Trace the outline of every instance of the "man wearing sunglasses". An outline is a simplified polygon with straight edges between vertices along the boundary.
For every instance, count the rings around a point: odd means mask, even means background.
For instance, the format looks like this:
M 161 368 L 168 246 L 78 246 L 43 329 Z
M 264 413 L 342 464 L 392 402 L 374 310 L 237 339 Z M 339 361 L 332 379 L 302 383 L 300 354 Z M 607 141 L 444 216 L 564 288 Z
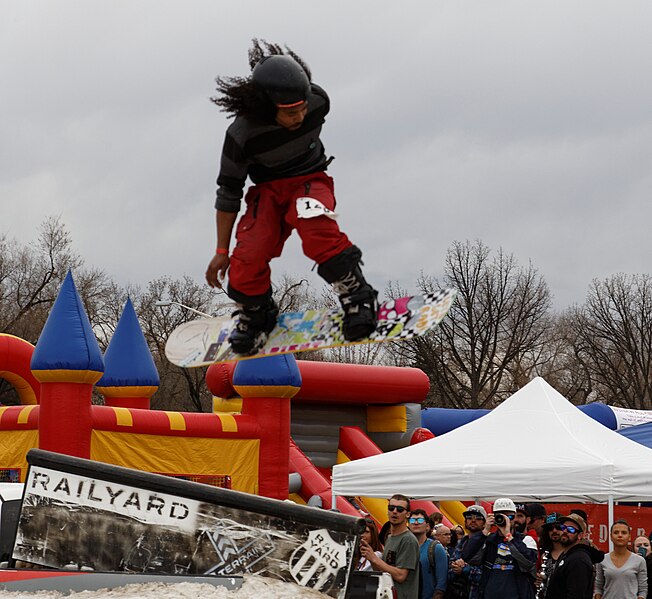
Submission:
M 428 537 L 429 524 L 426 512 L 421 509 L 416 509 L 411 512 L 408 520 L 409 528 L 419 543 L 420 551 L 420 577 L 421 599 L 443 599 L 447 581 L 448 569 L 448 556 L 443 544 Z M 438 525 L 434 528 L 444 527 L 443 523 Z
M 485 525 L 487 518 L 486 510 L 480 505 L 470 505 L 463 514 L 465 528 L 468 532 L 459 542 L 454 550 L 450 565 L 448 587 L 446 597 L 453 599 L 480 599 L 480 584 L 482 573 L 482 546 L 484 542 L 482 531 Z M 482 544 L 476 555 L 469 556 L 465 551 L 469 538 L 474 535 L 479 535 Z M 466 559 L 461 558 L 464 552 Z
M 386 572 L 391 575 L 396 593 L 396 599 L 419 599 L 419 544 L 416 538 L 408 528 L 408 518 L 410 514 L 410 502 L 408 498 L 397 493 L 391 497 L 388 503 L 388 518 L 390 525 L 390 530 L 385 542 L 382 558 L 378 557 L 367 543 L 361 540 L 360 551 L 362 556 L 368 560 L 375 571 Z
M 585 520 L 577 514 L 572 513 L 559 519 L 560 541 L 564 549 L 550 578 L 545 597 L 547 599 L 591 599 L 593 595 L 593 564 L 601 562 L 604 557 L 604 553 L 596 548 L 586 544 L 583 540 L 587 528 Z
M 462 558 L 466 561 L 469 556 L 476 555 L 479 550 L 483 550 L 483 570 L 480 587 L 482 599 L 535 599 L 534 583 L 536 572 L 537 550 L 534 540 L 515 530 L 513 523 L 516 513 L 516 506 L 510 498 L 499 498 L 494 502 L 493 513 L 489 514 L 481 534 L 472 536 L 462 554 Z M 490 532 L 495 524 L 496 532 Z
M 547 588 L 553 571 L 561 555 L 564 551 L 564 547 L 561 543 L 561 525 L 558 519 L 563 518 L 562 514 L 555 512 L 548 514 L 542 528 L 539 544 L 541 552 L 541 561 L 538 570 L 536 585 L 538 589 L 538 597 L 545 597 Z

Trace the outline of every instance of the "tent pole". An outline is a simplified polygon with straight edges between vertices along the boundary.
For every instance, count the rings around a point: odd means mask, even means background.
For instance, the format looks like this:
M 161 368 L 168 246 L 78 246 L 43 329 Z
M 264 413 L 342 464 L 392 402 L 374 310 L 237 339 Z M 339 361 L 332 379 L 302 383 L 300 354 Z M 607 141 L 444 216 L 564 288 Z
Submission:
M 331 511 L 338 511 L 337 509 L 337 505 L 336 501 L 337 497 L 333 489 L 331 487 L 332 495 L 331 497 L 332 499 Z
M 609 551 L 613 551 L 613 541 L 612 543 L 610 532 L 613 525 L 614 519 L 614 502 L 613 495 L 609 495 L 608 502 L 608 531 L 609 547 Z

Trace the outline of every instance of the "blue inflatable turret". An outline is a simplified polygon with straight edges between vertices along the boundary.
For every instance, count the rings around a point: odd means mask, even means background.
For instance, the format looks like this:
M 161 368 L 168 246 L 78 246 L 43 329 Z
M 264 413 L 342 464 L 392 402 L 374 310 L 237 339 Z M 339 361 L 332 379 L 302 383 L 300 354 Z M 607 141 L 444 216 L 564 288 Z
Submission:
M 93 384 L 103 375 L 104 364 L 101 352 L 82 302 L 69 271 L 66 277 L 41 334 L 32 356 L 31 367 L 35 377 L 40 383 L 39 448 L 84 458 L 90 458 L 91 412 L 91 400 Z
M 128 298 L 115 331 L 104 356 L 105 373 L 97 383 L 98 391 L 104 395 L 106 404 L 114 407 L 149 408 L 151 396 L 156 392 L 160 383 L 160 378 L 141 328 L 131 300 Z
M 103 357 L 86 312 L 73 280 L 72 274 L 68 272 L 46 322 L 35 348 L 31 361 L 31 368 L 34 375 L 40 382 L 63 382 L 94 383 L 100 378 L 104 370 Z

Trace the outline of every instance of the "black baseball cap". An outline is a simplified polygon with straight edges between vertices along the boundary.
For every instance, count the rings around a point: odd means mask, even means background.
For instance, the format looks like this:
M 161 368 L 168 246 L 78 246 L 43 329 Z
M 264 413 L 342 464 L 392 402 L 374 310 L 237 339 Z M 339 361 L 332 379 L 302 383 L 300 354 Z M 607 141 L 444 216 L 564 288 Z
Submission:
M 525 513 L 532 519 L 541 518 L 545 519 L 547 513 L 544 505 L 537 503 L 530 503 L 526 505 Z
M 467 517 L 471 515 L 478 515 L 482 517 L 486 522 L 487 514 L 485 508 L 480 505 L 472 505 L 467 508 L 463 513 L 463 517 Z
M 564 517 L 563 514 L 556 512 L 552 512 L 546 516 L 545 522 L 543 526 L 546 529 L 550 529 L 556 524 Z

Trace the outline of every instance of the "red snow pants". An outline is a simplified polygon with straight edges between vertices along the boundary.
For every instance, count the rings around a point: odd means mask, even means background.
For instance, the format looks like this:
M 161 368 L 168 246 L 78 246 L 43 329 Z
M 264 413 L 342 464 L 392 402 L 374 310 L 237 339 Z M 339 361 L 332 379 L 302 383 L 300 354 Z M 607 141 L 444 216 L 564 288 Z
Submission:
M 297 198 L 313 198 L 331 211 L 335 211 L 335 201 L 333 179 L 321 171 L 313 174 L 276 180 L 252 186 L 245 195 L 246 211 L 238 223 L 236 231 L 236 245 L 230 258 L 229 287 L 237 293 L 248 296 L 261 296 L 269 292 L 271 285 L 271 270 L 269 264 L 272 259 L 280 256 L 285 242 L 295 228 L 301 240 L 304 254 L 319 265 L 353 245 L 334 220 L 324 214 L 307 218 L 297 216 Z

